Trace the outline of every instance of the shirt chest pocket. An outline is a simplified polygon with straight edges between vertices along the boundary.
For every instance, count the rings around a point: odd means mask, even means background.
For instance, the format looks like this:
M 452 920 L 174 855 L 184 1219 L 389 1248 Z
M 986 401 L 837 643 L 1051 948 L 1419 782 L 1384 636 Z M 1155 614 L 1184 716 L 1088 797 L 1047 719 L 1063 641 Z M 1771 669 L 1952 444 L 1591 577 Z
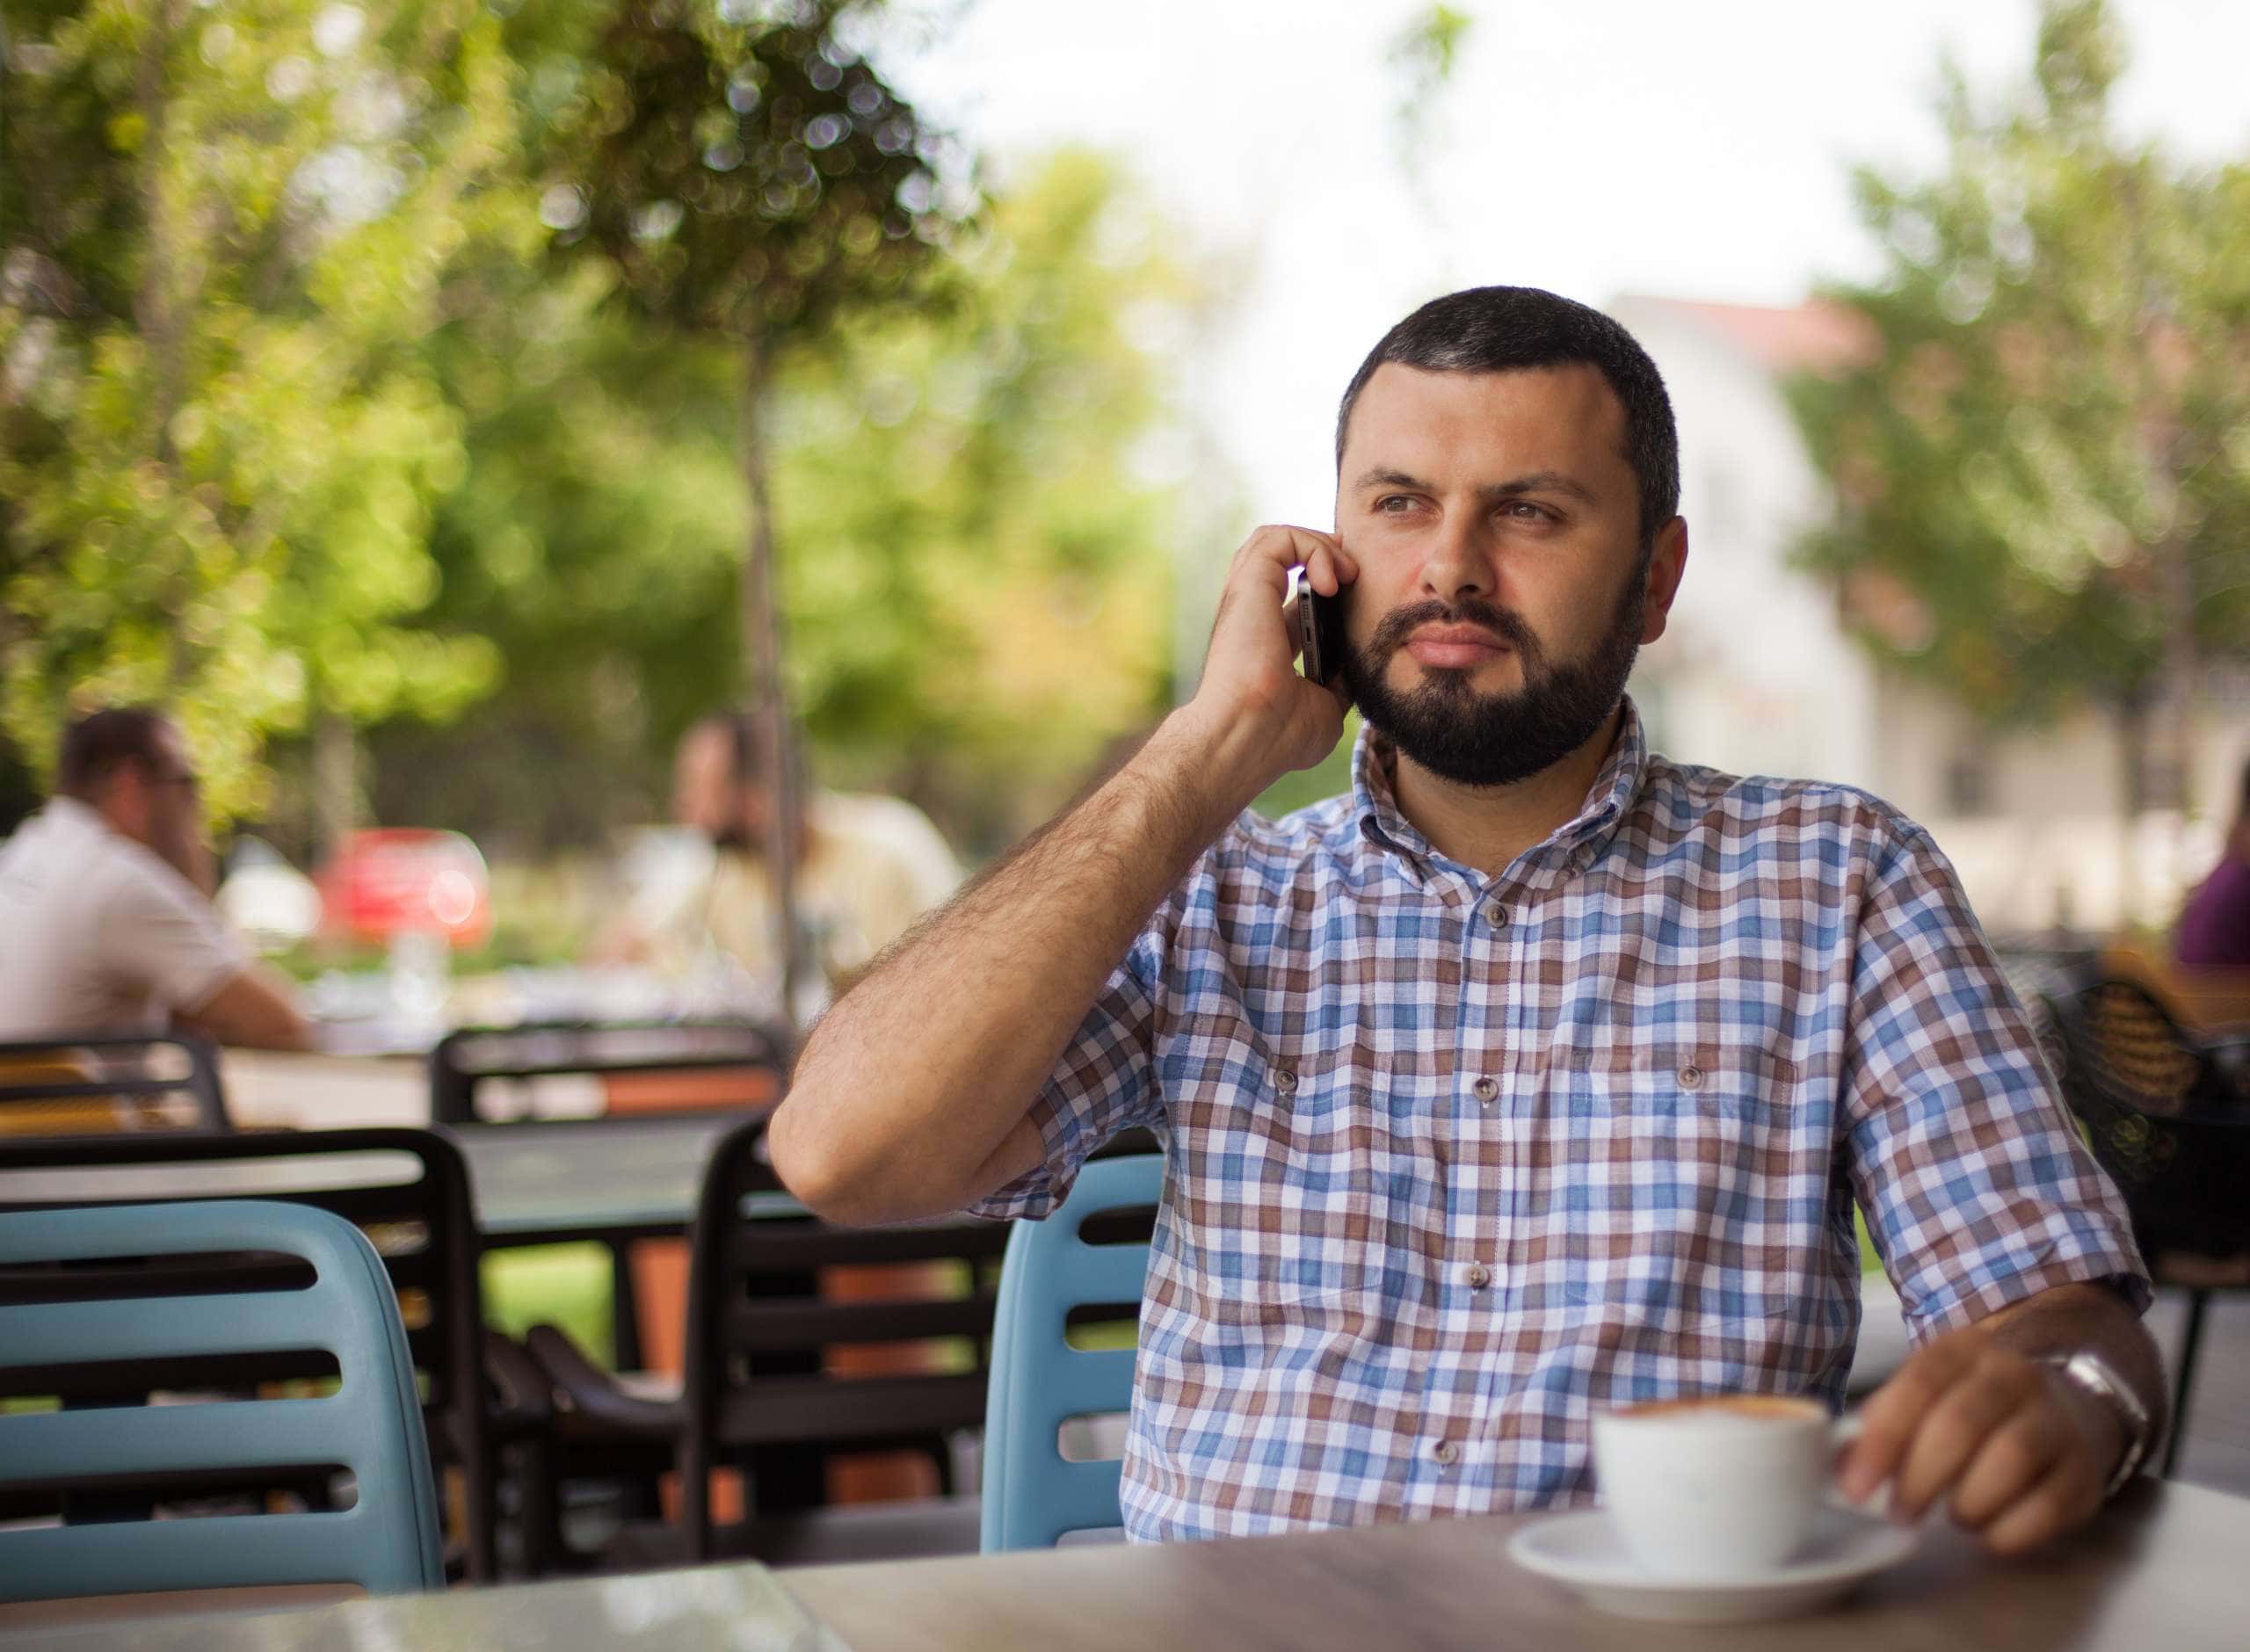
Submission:
M 1805 1216 L 1817 1222 L 1826 1184 L 1827 1161 L 1802 1127 L 1799 1074 L 1793 1063 L 1748 1044 L 1706 1040 L 1566 1058 L 1550 1066 L 1541 1082 L 1527 1199 L 1549 1279 L 1573 1304 L 1632 1302 L 1684 1315 L 1742 1310 L 1744 1287 L 1783 1264 Z

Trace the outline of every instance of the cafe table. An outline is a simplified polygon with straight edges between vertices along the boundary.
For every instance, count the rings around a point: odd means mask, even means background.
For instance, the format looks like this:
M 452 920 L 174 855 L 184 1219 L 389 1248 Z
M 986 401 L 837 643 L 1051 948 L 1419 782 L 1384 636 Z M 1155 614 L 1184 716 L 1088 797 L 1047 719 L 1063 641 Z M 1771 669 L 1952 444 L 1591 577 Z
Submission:
M 522 1245 L 592 1238 L 613 1240 L 683 1233 L 692 1222 L 712 1146 L 740 1114 L 642 1115 L 615 1119 L 462 1127 L 442 1132 L 458 1144 L 469 1167 L 475 1221 L 488 1244 Z M 0 1171 L 0 1200 L 15 1192 L 47 1202 L 225 1195 L 255 1197 L 301 1185 L 344 1187 L 386 1181 L 396 1174 L 395 1156 L 374 1153 L 309 1159 L 289 1157 L 32 1172 Z
M 750 1563 L 327 1606 L 309 1612 L 181 1618 L 134 1626 L 130 1644 L 152 1652 L 308 1652 L 411 1646 L 656 1652 L 681 1648 L 883 1652 L 1058 1652 L 1063 1648 L 1238 1648 L 1348 1652 L 1390 1647 L 1686 1652 L 1789 1648 L 1793 1652 L 1955 1652 L 1963 1648 L 2069 1648 L 2091 1652 L 2242 1648 L 2250 1642 L 2250 1501 L 2181 1484 L 2140 1481 L 2086 1529 L 2025 1561 L 1997 1561 L 1942 1522 L 1931 1523 L 1913 1555 L 1822 1612 L 1760 1623 L 1663 1625 L 1602 1615 L 1507 1559 L 1510 1535 L 1537 1516 L 1499 1516 L 1208 1544 L 1084 1546 L 1008 1555 L 852 1565 L 773 1573 Z M 43 1637 L 36 1644 L 71 1652 L 116 1642 L 85 1629 Z

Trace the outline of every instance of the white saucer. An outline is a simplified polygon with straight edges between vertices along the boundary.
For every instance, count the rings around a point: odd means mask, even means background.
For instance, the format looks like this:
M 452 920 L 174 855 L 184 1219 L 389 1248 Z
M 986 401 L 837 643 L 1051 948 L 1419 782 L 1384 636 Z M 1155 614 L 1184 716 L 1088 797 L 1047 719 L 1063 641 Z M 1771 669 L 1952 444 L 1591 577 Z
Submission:
M 1676 1621 L 1728 1621 L 1778 1617 L 1805 1612 L 1841 1595 L 1856 1583 L 1904 1559 L 1916 1547 L 1918 1533 L 1848 1509 L 1830 1506 L 1814 1515 L 1811 1539 L 1802 1556 L 1759 1577 L 1704 1583 L 1660 1580 L 1647 1576 L 1627 1556 L 1607 1515 L 1600 1511 L 1580 1511 L 1544 1520 L 1519 1530 L 1509 1545 L 1510 1558 L 1524 1569 L 1560 1582 L 1600 1610 L 1637 1619 Z

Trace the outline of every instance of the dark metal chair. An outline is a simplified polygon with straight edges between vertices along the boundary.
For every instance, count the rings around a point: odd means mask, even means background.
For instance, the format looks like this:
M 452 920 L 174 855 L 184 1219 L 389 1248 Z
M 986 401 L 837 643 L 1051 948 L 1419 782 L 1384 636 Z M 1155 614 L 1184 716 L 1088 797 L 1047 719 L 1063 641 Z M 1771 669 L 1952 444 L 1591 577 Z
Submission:
M 2188 1321 L 2175 1370 L 2172 1430 L 2161 1469 L 2167 1478 L 2175 1468 L 2211 1291 L 2250 1283 L 2250 1098 L 2208 1050 L 2183 1031 L 2166 1006 L 2138 982 L 2105 978 L 2066 997 L 2047 1000 L 2050 1050 L 2066 1102 L 2085 1128 L 2088 1145 L 2123 1193 L 2140 1250 L 2159 1285 L 2178 1285 L 2188 1292 Z
M 505 1027 L 463 1027 L 444 1037 L 429 1055 L 432 1122 L 453 1126 L 505 1123 L 522 1116 L 479 1111 L 478 1090 L 492 1081 L 584 1075 L 608 1079 L 642 1078 L 628 1087 L 635 1099 L 615 1110 L 639 1112 L 739 1107 L 775 1100 L 792 1052 L 785 1035 L 756 1022 L 724 1018 L 619 1022 L 540 1022 Z M 751 1085 L 739 1095 L 716 1094 L 686 1075 L 740 1074 Z M 667 1099 L 665 1079 L 676 1077 L 672 1097 Z
M 422 1388 L 429 1441 L 439 1463 L 462 1473 L 464 1529 L 458 1536 L 458 1562 L 473 1583 L 497 1577 L 496 1452 L 500 1445 L 535 1438 L 552 1416 L 546 1378 L 519 1346 L 484 1328 L 477 1267 L 478 1244 L 466 1167 L 456 1147 L 432 1132 L 404 1127 L 210 1135 L 134 1135 L 0 1142 L 0 1210 L 251 1197 L 316 1206 L 350 1220 L 367 1235 L 391 1278 Z M 266 1379 L 262 1368 L 204 1373 L 214 1388 Z
M 795 1206 L 764 1157 L 762 1119 L 734 1129 L 714 1151 L 692 1240 L 684 1391 L 672 1401 L 628 1394 L 552 1327 L 533 1327 L 526 1343 L 556 1385 L 555 1441 L 565 1457 L 592 1448 L 653 1450 L 680 1474 L 683 1559 L 706 1560 L 721 1546 L 775 1563 L 976 1551 L 976 1502 L 949 1496 L 937 1503 L 818 1507 L 824 1458 L 831 1453 L 905 1448 L 925 1453 L 936 1465 L 940 1490 L 953 1491 L 952 1435 L 983 1425 L 998 1261 L 1006 1245 L 1006 1225 L 965 1219 L 880 1228 L 835 1227 Z M 956 1263 L 957 1295 L 837 1301 L 821 1295 L 821 1272 L 835 1267 Z M 837 1348 L 954 1342 L 958 1369 L 910 1374 L 850 1375 L 837 1370 Z M 709 1472 L 725 1466 L 744 1472 L 751 1518 L 739 1530 L 715 1530 L 708 1501 Z
M 793 1051 L 787 1036 L 764 1025 L 738 1018 L 684 1018 L 618 1022 L 556 1021 L 459 1029 L 442 1039 L 430 1054 L 431 1118 L 438 1125 L 464 1128 L 500 1128 L 528 1120 L 598 1131 L 610 1117 L 763 1110 L 779 1099 Z M 497 1082 L 580 1076 L 601 1080 L 606 1096 L 600 1114 L 563 1117 L 483 1105 Z M 605 1241 L 611 1256 L 612 1341 L 619 1368 L 632 1369 L 642 1363 L 642 1336 L 631 1260 L 636 1243 L 677 1244 L 677 1233 Z
M 0 1138 L 92 1134 L 154 1129 L 222 1132 L 231 1128 L 223 1098 L 216 1048 L 202 1038 L 188 1034 L 57 1033 L 34 1040 L 0 1042 Z

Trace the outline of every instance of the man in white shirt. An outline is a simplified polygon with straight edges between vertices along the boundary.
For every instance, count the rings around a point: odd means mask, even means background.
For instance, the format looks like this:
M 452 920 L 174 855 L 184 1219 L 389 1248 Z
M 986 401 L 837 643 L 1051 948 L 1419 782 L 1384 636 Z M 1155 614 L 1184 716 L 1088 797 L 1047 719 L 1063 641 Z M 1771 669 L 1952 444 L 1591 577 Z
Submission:
M 285 983 L 254 963 L 211 906 L 212 859 L 203 835 L 197 777 L 176 728 L 159 712 L 138 707 L 98 711 L 70 726 L 62 741 L 52 801 L 0 847 L 0 1040 L 35 1040 L 51 1034 L 159 1032 L 176 1023 L 226 1044 L 291 1049 L 308 1047 L 309 1030 Z

